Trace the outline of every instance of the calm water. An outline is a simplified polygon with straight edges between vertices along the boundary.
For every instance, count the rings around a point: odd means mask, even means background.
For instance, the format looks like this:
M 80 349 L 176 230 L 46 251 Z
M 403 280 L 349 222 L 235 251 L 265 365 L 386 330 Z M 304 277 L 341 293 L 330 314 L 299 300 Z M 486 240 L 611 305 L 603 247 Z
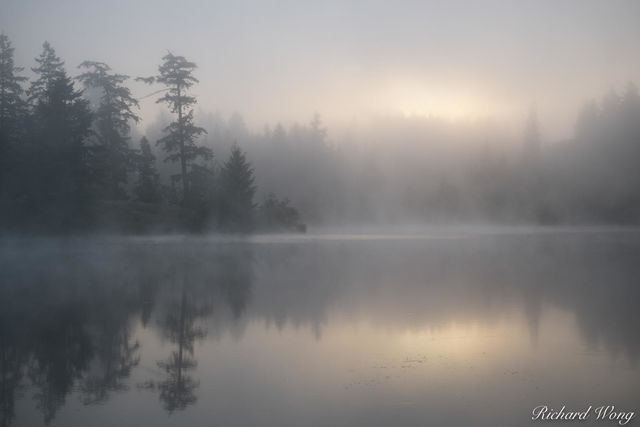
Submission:
M 229 238 L 128 238 L 5 240 L 0 246 L 0 426 L 9 426 L 313 426 L 449 426 L 529 425 L 533 407 L 540 405 L 577 410 L 604 405 L 635 412 L 640 412 L 640 233 L 633 231 L 512 230 L 483 232 L 466 229 L 407 235 L 262 236 L 244 240 Z M 594 422 L 598 425 L 618 425 L 611 421 Z

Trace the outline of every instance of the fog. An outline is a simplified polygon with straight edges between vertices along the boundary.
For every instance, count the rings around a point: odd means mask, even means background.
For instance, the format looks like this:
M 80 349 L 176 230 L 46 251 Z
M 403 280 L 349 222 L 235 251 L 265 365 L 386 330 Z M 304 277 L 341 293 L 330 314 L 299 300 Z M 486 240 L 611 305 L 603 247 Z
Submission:
M 546 2 L 518 3 L 492 0 L 479 3 L 424 1 L 383 2 L 339 1 L 307 2 L 274 1 L 258 2 L 247 1 L 227 2 L 192 0 L 181 2 L 142 0 L 134 3 L 121 0 L 106 2 L 70 0 L 52 2 L 39 0 L 3 0 L 0 26 L 12 39 L 16 48 L 16 63 L 30 67 L 44 40 L 48 40 L 72 68 L 84 60 L 101 60 L 118 71 L 135 77 L 153 74 L 160 57 L 168 50 L 197 62 L 201 83 L 196 92 L 203 110 L 228 115 L 238 110 L 253 128 L 261 129 L 265 123 L 307 121 L 317 110 L 332 124 L 347 124 L 379 113 L 437 115 L 474 118 L 491 116 L 516 125 L 523 119 L 531 103 L 536 105 L 551 139 L 569 137 L 578 108 L 587 99 L 639 77 L 638 47 L 640 7 L 634 2 L 569 1 L 551 4 Z M 152 99 L 143 105 L 147 125 L 157 110 Z M 142 86 L 136 96 L 146 94 Z
M 0 0 L 0 426 L 8 426 L 390 426 L 480 426 L 540 424 L 534 408 L 549 408 L 547 422 L 590 413 L 583 425 L 625 424 L 636 418 L 640 402 L 640 347 L 637 279 L 640 265 L 640 1 L 340 1 Z
M 471 4 L 464 2 L 291 2 L 125 1 L 114 2 L 2 0 L 0 28 L 12 47 L 17 76 L 25 77 L 15 97 L 25 100 L 28 119 L 18 118 L 14 146 L 29 146 L 18 139 L 33 141 L 54 131 L 32 125 L 44 121 L 35 108 L 44 98 L 34 97 L 44 75 L 34 67 L 43 42 L 48 41 L 75 89 L 90 101 L 91 126 L 83 139 L 88 152 L 108 140 L 99 111 L 105 98 L 97 79 L 76 79 L 83 71 L 76 67 L 87 60 L 108 63 L 107 72 L 131 76 L 116 83 L 127 89 L 128 106 L 116 135 L 132 150 L 120 154 L 131 159 L 143 135 L 150 141 L 146 167 L 159 170 L 158 188 L 142 197 L 133 160 L 112 165 L 114 153 L 87 166 L 86 176 L 111 175 L 111 182 L 94 185 L 90 197 L 106 201 L 137 200 L 189 207 L 190 211 L 175 214 L 199 216 L 198 228 L 214 228 L 234 215 L 219 208 L 233 203 L 221 199 L 225 163 L 234 147 L 240 148 L 253 172 L 250 205 L 260 206 L 272 194 L 292 208 L 290 224 L 302 222 L 310 225 L 464 223 L 637 223 L 640 219 L 639 177 L 632 158 L 640 153 L 640 98 L 634 82 L 639 82 L 640 6 L 633 2 L 570 1 L 561 3 L 492 1 Z M 167 135 L 178 111 L 177 104 L 167 105 L 158 81 L 136 79 L 155 75 L 168 52 L 193 64 L 184 113 L 190 112 L 192 158 L 175 152 L 171 162 L 163 162 L 172 146 L 155 143 Z M 2 178 L 7 205 L 13 210 L 22 194 L 35 191 L 18 188 L 31 168 L 42 169 L 37 160 L 25 167 L 24 157 L 32 159 L 44 153 L 9 153 L 6 159 L 20 171 Z M 101 224 L 121 223 L 132 207 L 118 206 L 98 210 L 110 212 Z M 23 217 L 20 207 L 8 217 Z

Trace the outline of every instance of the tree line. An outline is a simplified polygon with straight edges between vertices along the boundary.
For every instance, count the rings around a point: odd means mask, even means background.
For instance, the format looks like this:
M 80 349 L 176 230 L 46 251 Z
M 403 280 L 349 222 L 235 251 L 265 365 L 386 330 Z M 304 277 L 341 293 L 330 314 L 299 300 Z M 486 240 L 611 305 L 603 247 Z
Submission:
M 195 64 L 170 52 L 162 59 L 156 75 L 138 79 L 150 85 L 157 102 L 167 107 L 167 116 L 147 127 L 147 136 L 133 141 L 138 117 L 138 101 L 127 88 L 129 77 L 114 72 L 105 63 L 86 61 L 79 65 L 79 75 L 69 78 L 62 61 L 47 42 L 32 68 L 35 78 L 28 81 L 13 61 L 13 48 L 4 34 L 0 41 L 0 230 L 36 230 L 112 229 L 126 231 L 304 229 L 300 217 L 314 223 L 361 223 L 480 222 L 566 224 L 637 224 L 640 220 L 640 173 L 636 163 L 640 155 L 640 95 L 632 82 L 620 93 L 613 90 L 598 101 L 589 102 L 578 115 L 573 136 L 564 141 L 548 141 L 534 111 L 529 115 L 520 138 L 479 122 L 451 122 L 435 117 L 380 117 L 363 129 L 350 129 L 333 144 L 318 114 L 308 124 L 266 126 L 263 132 L 248 129 L 239 113 L 225 120 L 218 114 L 195 114 L 196 99 L 190 91 L 198 82 L 194 75 Z M 231 153 L 223 162 L 218 154 Z M 272 191 L 292 199 L 276 197 Z
M 260 178 L 260 187 L 277 189 L 288 196 L 308 221 L 336 224 L 398 224 L 491 222 L 502 224 L 640 224 L 640 170 L 637 165 L 640 154 L 640 98 L 636 85 L 631 82 L 621 88 L 613 88 L 598 99 L 588 102 L 577 112 L 573 130 L 564 140 L 551 140 L 544 122 L 533 107 L 518 127 L 509 129 L 499 122 L 488 120 L 449 120 L 440 117 L 381 115 L 370 123 L 351 126 L 342 134 L 334 130 L 328 140 L 326 129 L 317 116 L 310 123 L 268 126 L 262 131 L 251 130 L 239 115 L 204 114 L 200 119 L 209 132 L 207 143 L 217 147 L 234 138 L 241 139 Z M 160 122 L 151 127 L 161 128 Z
M 157 86 L 158 102 L 166 105 L 173 118 L 156 143 L 166 155 L 164 162 L 179 164 L 179 173 L 172 175 L 167 183 L 162 183 L 156 167 L 156 159 L 148 139 L 143 136 L 135 148 L 132 139 L 132 125 L 139 123 L 138 102 L 127 86 L 130 77 L 115 72 L 104 62 L 86 61 L 79 64 L 80 74 L 72 78 L 52 46 L 46 41 L 33 69 L 35 77 L 30 81 L 22 75 L 24 68 L 14 65 L 14 50 L 8 37 L 0 34 L 0 229 L 15 229 L 39 231 L 63 231 L 102 228 L 128 231 L 221 229 L 245 232 L 261 227 L 296 230 L 304 230 L 297 211 L 288 201 L 271 194 L 260 204 L 255 203 L 256 187 L 253 167 L 238 145 L 234 144 L 227 160 L 217 166 L 212 161 L 214 152 L 198 142 L 206 130 L 195 123 L 193 108 L 197 100 L 189 91 L 199 81 L 193 76 L 196 64 L 170 52 L 162 58 L 157 75 L 135 79 Z

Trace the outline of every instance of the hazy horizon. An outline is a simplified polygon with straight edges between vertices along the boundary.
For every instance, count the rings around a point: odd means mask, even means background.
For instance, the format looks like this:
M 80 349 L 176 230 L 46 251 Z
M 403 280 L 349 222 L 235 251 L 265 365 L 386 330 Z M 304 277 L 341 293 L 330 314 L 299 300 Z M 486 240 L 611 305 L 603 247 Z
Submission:
M 78 75 L 77 65 L 84 60 L 106 61 L 115 71 L 135 77 L 155 74 L 161 57 L 169 50 L 197 63 L 196 77 L 201 81 L 194 91 L 202 112 L 229 115 L 239 111 L 252 129 L 260 130 L 267 124 L 305 122 L 317 111 L 333 131 L 367 124 L 379 116 L 437 116 L 453 120 L 490 120 L 510 129 L 519 129 L 532 105 L 537 109 L 544 141 L 570 138 L 580 106 L 612 89 L 623 90 L 628 81 L 640 82 L 640 4 L 632 2 L 569 1 L 564 3 L 491 1 L 471 4 L 463 2 L 403 2 L 399 3 L 326 1 L 321 3 L 253 2 L 208 2 L 192 0 L 176 3 L 160 1 L 113 2 L 3 0 L 0 27 L 12 40 L 16 51 L 16 65 L 25 67 L 28 76 L 44 40 L 48 40 L 64 60 L 71 75 Z M 142 132 L 156 120 L 161 109 L 152 97 L 142 100 Z M 135 97 L 143 97 L 153 89 L 131 83 Z

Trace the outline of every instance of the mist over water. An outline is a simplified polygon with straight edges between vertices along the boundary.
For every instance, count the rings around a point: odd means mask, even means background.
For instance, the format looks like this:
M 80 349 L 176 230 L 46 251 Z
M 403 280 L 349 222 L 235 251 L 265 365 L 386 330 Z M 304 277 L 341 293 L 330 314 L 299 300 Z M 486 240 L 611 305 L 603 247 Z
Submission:
M 532 408 L 544 404 L 582 409 L 587 404 L 613 404 L 630 411 L 638 407 L 640 346 L 636 280 L 640 239 L 637 231 L 577 230 L 557 231 L 469 229 L 377 234 L 192 238 L 166 237 L 16 240 L 3 243 L 0 253 L 3 361 L 3 422 L 13 425 L 194 425 L 216 424 L 233 425 L 424 425 L 425 421 L 458 425 L 528 425 Z

